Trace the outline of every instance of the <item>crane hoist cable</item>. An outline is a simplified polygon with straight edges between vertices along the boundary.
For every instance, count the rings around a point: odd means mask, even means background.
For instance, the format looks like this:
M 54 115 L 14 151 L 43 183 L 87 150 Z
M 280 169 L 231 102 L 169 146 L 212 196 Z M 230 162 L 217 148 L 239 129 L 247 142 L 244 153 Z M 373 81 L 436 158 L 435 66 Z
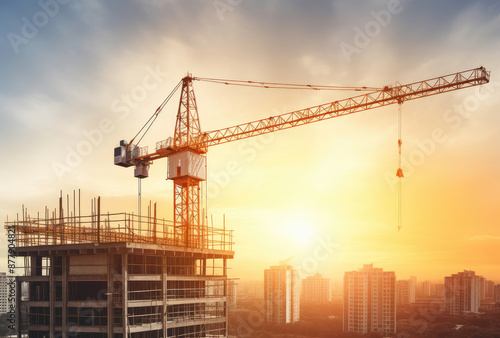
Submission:
M 362 91 L 376 91 L 383 90 L 383 88 L 371 87 L 336 86 L 330 85 L 293 84 L 287 83 L 265 82 L 258 81 L 236 80 L 209 78 L 194 77 L 193 80 L 215 83 L 227 85 L 244 86 L 271 89 L 269 88 L 280 89 L 298 89 L 321 90 L 339 90 Z
M 147 126 L 147 128 L 142 135 L 137 143 L 137 146 L 149 130 L 164 107 L 179 88 L 182 84 L 182 80 L 181 80 L 162 103 L 156 110 L 155 112 L 148 120 L 139 131 L 132 139 L 128 144 L 132 144 L 134 140 L 138 137 L 142 130 Z
M 398 112 L 397 116 L 398 120 L 398 168 L 396 174 L 398 181 L 398 231 L 400 231 L 402 227 L 402 180 L 404 177 L 403 171 L 401 167 L 402 139 L 401 133 L 402 125 L 401 121 L 402 105 L 403 101 L 398 101 Z

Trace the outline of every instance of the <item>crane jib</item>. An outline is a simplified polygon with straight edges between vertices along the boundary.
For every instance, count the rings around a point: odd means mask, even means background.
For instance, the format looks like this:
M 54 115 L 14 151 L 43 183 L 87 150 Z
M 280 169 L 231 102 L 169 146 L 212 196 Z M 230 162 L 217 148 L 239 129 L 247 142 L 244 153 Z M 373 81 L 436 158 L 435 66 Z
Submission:
M 476 69 L 400 86 L 392 87 L 387 87 L 381 90 L 345 99 L 268 118 L 219 130 L 204 133 L 201 141 L 193 146 L 206 147 L 272 132 L 331 118 L 350 114 L 383 106 L 434 95 L 469 87 L 484 84 L 489 82 L 489 73 L 482 67 Z
M 490 74 L 484 67 L 478 68 L 408 84 L 391 87 L 387 87 L 368 93 L 341 100 L 299 110 L 255 121 L 217 130 L 202 132 L 196 130 L 199 134 L 190 136 L 189 143 L 179 145 L 174 143 L 173 137 L 157 143 L 156 151 L 152 153 L 122 152 L 123 157 L 115 164 L 125 166 L 149 162 L 168 156 L 184 147 L 205 152 L 209 146 L 217 145 L 272 132 L 291 128 L 336 117 L 384 106 L 403 102 L 488 83 Z M 185 78 L 188 86 L 193 78 Z M 126 154 L 133 154 L 127 158 Z M 196 105 L 192 109 L 197 110 Z

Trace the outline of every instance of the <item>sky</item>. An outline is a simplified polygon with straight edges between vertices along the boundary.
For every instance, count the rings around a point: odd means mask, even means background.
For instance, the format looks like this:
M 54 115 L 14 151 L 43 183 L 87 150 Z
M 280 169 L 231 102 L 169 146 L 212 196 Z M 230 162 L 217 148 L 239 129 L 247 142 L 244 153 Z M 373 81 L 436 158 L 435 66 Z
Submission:
M 406 102 L 402 107 L 403 170 L 402 231 L 397 231 L 397 198 L 395 175 L 397 164 L 397 106 L 385 107 L 210 148 L 208 154 L 207 207 L 217 226 L 226 218 L 226 226 L 234 230 L 235 256 L 230 263 L 230 276 L 243 279 L 263 279 L 263 269 L 286 260 L 298 268 L 302 277 L 319 272 L 339 283 L 345 271 L 356 270 L 366 263 L 392 271 L 401 279 L 414 275 L 420 280 L 443 281 L 443 277 L 467 269 L 500 283 L 500 207 L 500 115 L 500 81 L 495 80 L 500 72 L 500 4 L 496 1 L 318 1 L 178 0 L 116 1 L 42 0 L 38 2 L 3 2 L 0 14 L 0 127 L 0 140 L 4 160 L 0 168 L 0 217 L 13 219 L 25 206 L 31 214 L 58 206 L 59 191 L 69 194 L 79 189 L 88 214 L 92 197 L 101 196 L 103 211 L 137 213 L 137 182 L 131 169 L 114 166 L 112 152 L 121 139 L 131 139 L 186 73 L 199 77 L 307 84 L 379 87 L 422 80 L 483 66 L 492 73 L 490 84 Z M 333 91 L 305 91 L 235 87 L 195 81 L 194 86 L 202 130 L 210 131 L 353 96 L 359 92 Z M 172 219 L 172 182 L 166 180 L 166 158 L 151 165 L 150 177 L 142 181 L 143 213 L 148 201 L 158 202 L 161 217 Z M 141 144 L 153 149 L 157 141 L 173 136 L 179 93 L 175 94 Z M 7 269 L 6 252 L 1 254 L 0 271 Z

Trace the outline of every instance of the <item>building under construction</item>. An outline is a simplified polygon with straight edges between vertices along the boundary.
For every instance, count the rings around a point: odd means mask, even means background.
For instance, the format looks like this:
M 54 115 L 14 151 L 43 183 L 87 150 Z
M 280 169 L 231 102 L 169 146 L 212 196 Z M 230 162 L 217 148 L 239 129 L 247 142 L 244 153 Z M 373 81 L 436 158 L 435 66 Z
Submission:
M 101 214 L 98 202 L 90 216 L 75 216 L 76 212 L 65 216 L 60 199 L 60 211 L 46 212 L 44 217 L 31 218 L 25 210 L 22 217 L 6 223 L 6 228 L 16 230 L 16 256 L 23 257 L 23 275 L 17 278 L 17 314 L 18 336 L 41 337 L 227 337 L 227 310 L 226 306 L 227 260 L 233 258 L 232 243 L 232 232 L 205 225 L 197 226 L 186 240 L 186 233 L 178 231 L 173 223 L 156 217 L 156 208 L 149 208 L 148 217 L 124 213 L 114 214 Z M 21 284 L 27 285 L 28 297 L 21 297 Z
M 232 232 L 208 226 L 200 208 L 202 199 L 200 186 L 207 178 L 207 150 L 214 146 L 389 105 L 399 104 L 398 133 L 399 165 L 397 171 L 398 193 L 401 197 L 401 107 L 404 102 L 488 83 L 491 74 L 481 67 L 404 85 L 386 86 L 382 88 L 302 85 L 203 78 L 188 76 L 182 79 L 130 142 L 122 140 L 114 150 L 114 164 L 123 167 L 134 167 L 134 177 L 141 179 L 148 178 L 150 165 L 157 160 L 168 157 L 167 178 L 173 181 L 173 222 L 156 219 L 156 208 L 149 208 L 148 216 L 142 217 L 131 214 L 101 214 L 99 202 L 95 203 L 90 216 L 82 217 L 73 204 L 73 213 L 69 212 L 69 196 L 64 210 L 62 195 L 58 209 L 43 216 L 31 217 L 23 211 L 21 219 L 5 223 L 7 228 L 16 232 L 16 255 L 24 258 L 24 275 L 17 279 L 17 312 L 19 335 L 26 333 L 31 337 L 227 337 L 227 260 L 233 258 Z M 200 125 L 193 85 L 193 80 L 230 85 L 287 89 L 368 91 L 368 93 L 222 129 L 203 132 Z M 153 152 L 139 144 L 171 97 L 180 88 L 181 93 L 174 136 L 158 142 Z M 21 283 L 27 283 L 29 292 L 28 299 L 21 299 Z M 401 228 L 401 214 L 397 228 Z

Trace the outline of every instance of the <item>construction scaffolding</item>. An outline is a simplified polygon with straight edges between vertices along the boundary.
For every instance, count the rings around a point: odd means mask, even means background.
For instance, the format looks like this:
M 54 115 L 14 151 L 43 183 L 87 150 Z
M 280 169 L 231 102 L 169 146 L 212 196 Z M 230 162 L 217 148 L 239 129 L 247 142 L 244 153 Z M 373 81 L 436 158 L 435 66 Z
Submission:
M 126 213 L 100 214 L 100 198 L 94 200 L 91 215 L 86 216 L 76 215 L 76 209 L 65 216 L 62 206 L 62 197 L 61 195 L 59 211 L 55 210 L 51 212 L 45 207 L 45 215 L 43 219 L 38 212 L 36 218 L 29 215 L 27 209 L 23 209 L 22 217 L 12 221 L 6 220 L 5 228 L 14 229 L 16 234 L 16 247 L 47 245 L 54 245 L 92 243 L 111 243 L 122 242 L 154 244 L 173 246 L 188 246 L 193 248 L 232 251 L 233 240 L 232 242 L 233 230 L 225 230 L 225 219 L 222 228 L 214 228 L 212 221 L 210 226 L 204 224 L 195 225 L 198 235 L 185 238 L 185 234 L 177 229 L 180 225 L 175 222 L 156 217 L 156 204 L 148 206 L 148 216 L 142 216 Z M 69 196 L 67 204 L 69 209 Z M 207 222 L 205 217 L 202 222 Z
M 175 222 L 156 217 L 156 205 L 150 205 L 147 217 L 124 213 L 100 213 L 100 198 L 93 200 L 91 215 L 83 216 L 76 212 L 76 202 L 72 212 L 63 211 L 62 194 L 59 200 L 59 210 L 50 211 L 46 208 L 44 217 L 31 217 L 23 207 L 22 216 L 4 223 L 6 229 L 14 230 L 16 243 L 15 256 L 22 258 L 18 264 L 21 274 L 16 280 L 18 292 L 16 296 L 19 337 L 26 335 L 30 337 L 136 337 L 227 337 L 228 259 L 234 258 L 232 231 L 218 228 L 204 224 L 196 225 L 198 236 L 191 236 L 188 244 L 181 231 L 177 231 Z M 23 286 L 27 291 L 27 297 L 20 296 Z M 65 210 L 69 210 L 69 198 Z

